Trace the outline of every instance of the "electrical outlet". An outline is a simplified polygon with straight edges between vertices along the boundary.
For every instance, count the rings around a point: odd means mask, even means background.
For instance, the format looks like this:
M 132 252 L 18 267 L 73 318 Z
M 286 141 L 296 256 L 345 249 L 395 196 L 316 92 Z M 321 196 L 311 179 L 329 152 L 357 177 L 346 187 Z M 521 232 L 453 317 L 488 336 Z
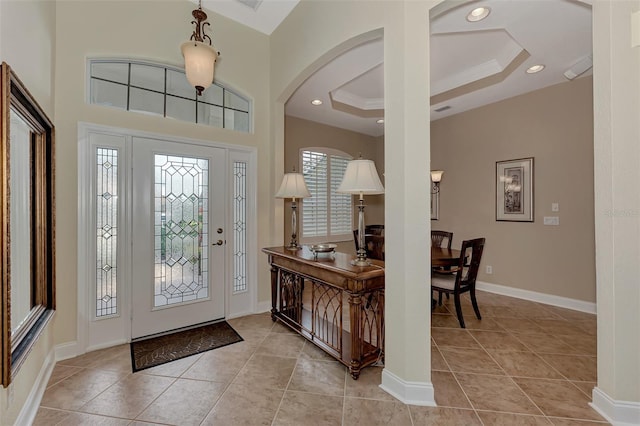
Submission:
M 492 274 L 492 267 L 491 265 L 487 265 L 486 268 L 486 273 L 488 274 Z

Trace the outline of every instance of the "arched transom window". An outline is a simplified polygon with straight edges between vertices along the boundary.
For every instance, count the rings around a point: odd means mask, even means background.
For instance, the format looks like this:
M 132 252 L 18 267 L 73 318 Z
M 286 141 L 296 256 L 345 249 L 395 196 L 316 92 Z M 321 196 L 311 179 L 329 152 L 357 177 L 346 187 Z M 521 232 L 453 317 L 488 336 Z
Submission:
M 184 70 L 164 65 L 140 61 L 105 59 L 91 59 L 88 64 L 89 70 L 89 103 L 149 114 L 155 114 L 174 119 L 244 132 L 251 132 L 251 102 L 232 90 L 214 82 L 201 96 L 197 96 L 196 91 L 187 81 Z

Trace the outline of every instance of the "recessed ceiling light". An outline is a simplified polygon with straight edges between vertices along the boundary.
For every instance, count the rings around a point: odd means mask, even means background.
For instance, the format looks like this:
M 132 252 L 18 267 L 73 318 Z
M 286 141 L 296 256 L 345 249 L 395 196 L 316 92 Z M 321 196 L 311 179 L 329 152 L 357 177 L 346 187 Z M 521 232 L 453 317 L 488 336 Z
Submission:
M 472 22 L 476 22 L 485 19 L 490 13 L 491 9 L 487 7 L 480 7 L 473 9 L 466 17 L 467 21 Z
M 376 121 L 377 124 L 382 124 L 384 123 L 384 119 L 379 119 L 377 120 Z
M 312 104 L 316 106 L 321 105 L 323 102 L 319 99 L 315 99 L 311 101 L 311 105 Z
M 537 64 L 530 67 L 526 70 L 526 73 L 531 74 L 537 73 L 541 71 L 545 68 L 545 65 L 541 64 Z

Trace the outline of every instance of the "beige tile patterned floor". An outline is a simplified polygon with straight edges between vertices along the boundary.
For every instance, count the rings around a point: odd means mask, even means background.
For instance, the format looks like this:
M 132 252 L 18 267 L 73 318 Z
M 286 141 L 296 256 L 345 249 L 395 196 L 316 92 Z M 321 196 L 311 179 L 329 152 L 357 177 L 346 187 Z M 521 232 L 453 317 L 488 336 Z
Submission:
M 468 329 L 459 329 L 451 300 L 436 308 L 432 316 L 432 378 L 438 407 L 407 406 L 379 389 L 381 367 L 370 367 L 363 370 L 359 380 L 353 381 L 343 366 L 280 324 L 272 322 L 268 314 L 254 315 L 228 321 L 245 338 L 242 342 L 132 374 L 129 346 L 125 345 L 94 352 L 57 363 L 37 414 L 35 425 L 338 425 L 574 425 L 579 426 L 608 424 L 588 405 L 596 379 L 596 321 L 593 315 L 487 293 L 479 293 L 478 297 L 483 320 L 475 319 L 468 298 L 464 298 L 464 314 Z

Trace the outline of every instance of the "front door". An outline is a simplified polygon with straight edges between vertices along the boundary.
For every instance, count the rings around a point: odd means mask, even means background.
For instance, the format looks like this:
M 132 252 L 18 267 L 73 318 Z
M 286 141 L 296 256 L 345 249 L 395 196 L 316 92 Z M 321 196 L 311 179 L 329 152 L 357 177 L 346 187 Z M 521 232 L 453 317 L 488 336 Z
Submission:
M 139 137 L 133 137 L 132 272 L 132 339 L 218 319 L 224 318 L 225 300 L 225 197 L 226 178 L 224 149 Z

